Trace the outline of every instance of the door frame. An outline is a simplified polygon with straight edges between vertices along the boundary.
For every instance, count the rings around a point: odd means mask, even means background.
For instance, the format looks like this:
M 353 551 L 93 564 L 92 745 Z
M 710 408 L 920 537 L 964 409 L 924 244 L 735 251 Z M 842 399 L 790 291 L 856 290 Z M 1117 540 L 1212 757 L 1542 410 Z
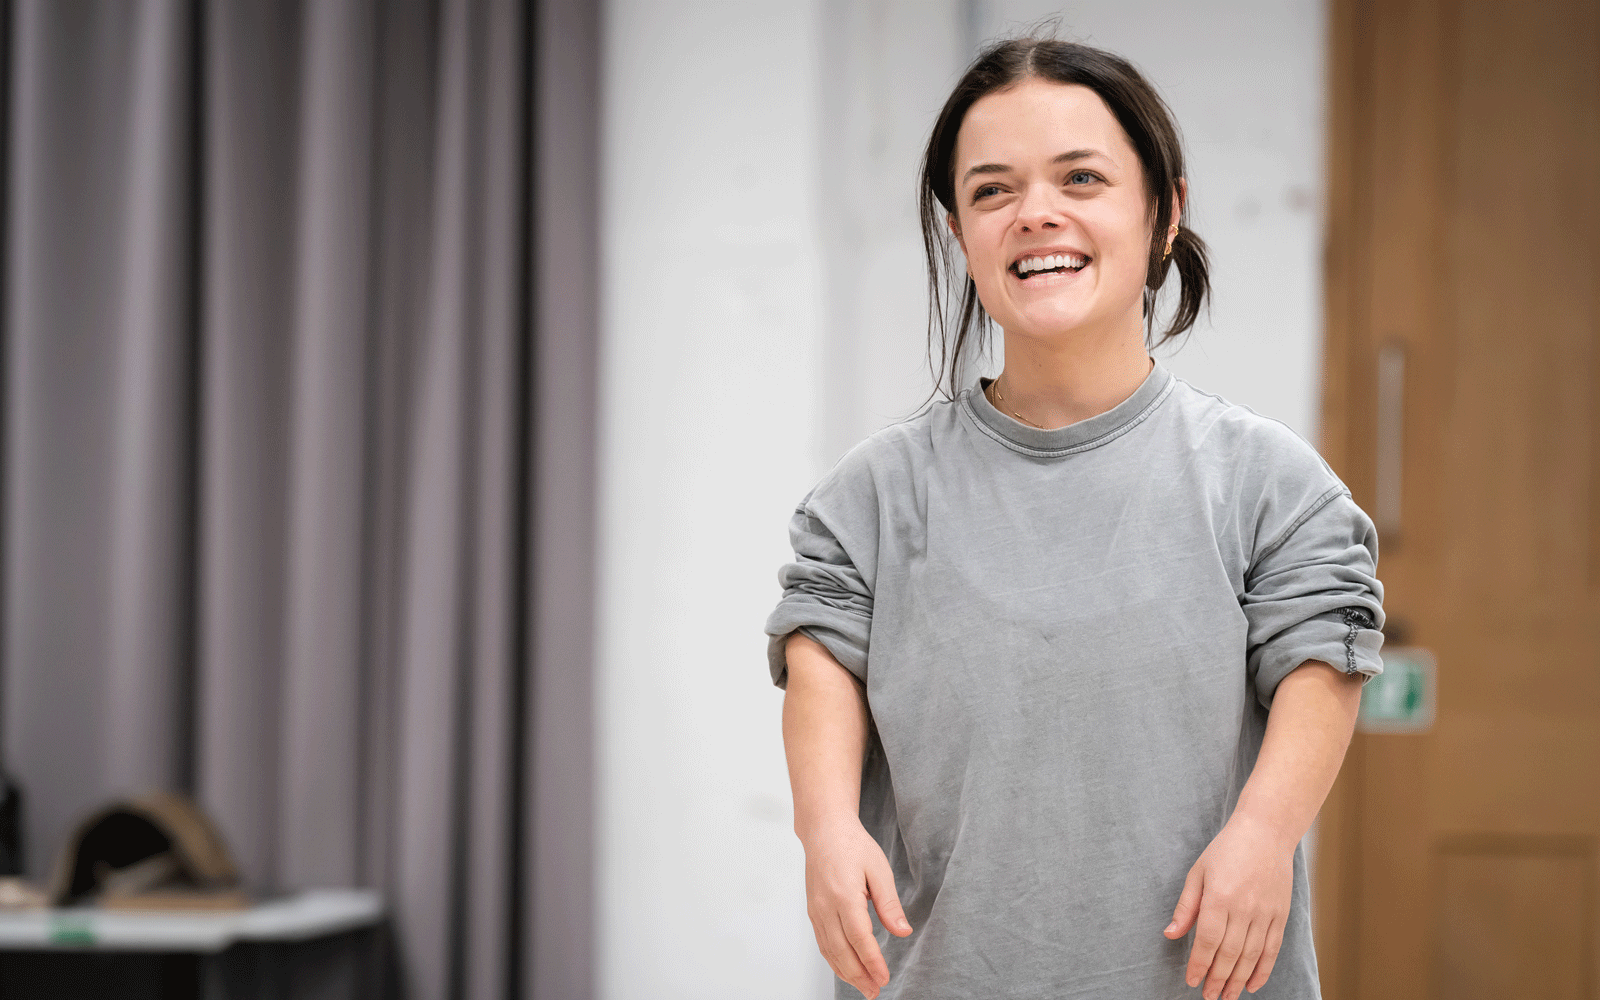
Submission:
M 1372 119 L 1371 54 L 1363 24 L 1370 23 L 1370 0 L 1329 0 L 1326 76 L 1328 117 L 1325 151 L 1326 189 L 1324 208 L 1324 332 L 1319 449 L 1331 466 L 1354 489 L 1363 478 L 1352 466 L 1361 449 L 1355 449 L 1351 425 L 1353 387 L 1366 280 L 1359 250 L 1369 237 L 1370 186 L 1355 151 L 1366 148 Z M 1313 929 L 1323 996 L 1328 1000 L 1355 1000 L 1358 982 L 1362 780 L 1366 738 L 1358 732 L 1352 738 L 1343 766 L 1319 814 L 1313 877 Z

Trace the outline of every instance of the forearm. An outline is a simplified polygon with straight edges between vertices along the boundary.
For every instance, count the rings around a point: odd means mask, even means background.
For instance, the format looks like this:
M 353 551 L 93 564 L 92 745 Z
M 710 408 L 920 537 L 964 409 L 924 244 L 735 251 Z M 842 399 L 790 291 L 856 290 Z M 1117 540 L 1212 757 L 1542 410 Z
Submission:
M 782 727 L 793 797 L 796 835 L 806 843 L 814 831 L 834 821 L 858 817 L 862 760 L 866 743 L 869 717 L 865 692 L 860 682 L 820 644 L 797 632 L 789 637 L 785 649 L 787 672 Z
M 1285 848 L 1291 848 L 1305 835 L 1333 784 L 1349 744 L 1359 707 L 1361 680 L 1320 661 L 1309 661 L 1289 673 L 1279 684 L 1274 695 L 1262 748 L 1230 821 L 1259 826 Z

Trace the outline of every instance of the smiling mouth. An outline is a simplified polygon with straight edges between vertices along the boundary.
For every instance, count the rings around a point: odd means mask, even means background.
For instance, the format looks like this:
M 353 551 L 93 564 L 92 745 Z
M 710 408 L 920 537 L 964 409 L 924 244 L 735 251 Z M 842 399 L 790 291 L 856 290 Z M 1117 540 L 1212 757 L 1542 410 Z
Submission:
M 1089 265 L 1090 257 L 1070 254 L 1056 254 L 1044 256 L 1024 258 L 1013 263 L 1008 269 L 1013 275 L 1024 281 L 1051 274 L 1076 273 Z

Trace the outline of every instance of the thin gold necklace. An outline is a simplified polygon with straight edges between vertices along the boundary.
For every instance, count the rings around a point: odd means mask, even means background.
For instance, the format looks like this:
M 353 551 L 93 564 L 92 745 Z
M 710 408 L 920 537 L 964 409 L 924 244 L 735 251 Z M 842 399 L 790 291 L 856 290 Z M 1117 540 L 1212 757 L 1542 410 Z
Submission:
M 1045 430 L 1049 429 L 1030 420 L 1015 410 L 999 405 L 1005 400 L 998 388 L 998 376 L 988 384 L 992 395 L 991 403 L 995 405 L 997 409 L 1007 410 L 1020 421 L 1038 429 Z

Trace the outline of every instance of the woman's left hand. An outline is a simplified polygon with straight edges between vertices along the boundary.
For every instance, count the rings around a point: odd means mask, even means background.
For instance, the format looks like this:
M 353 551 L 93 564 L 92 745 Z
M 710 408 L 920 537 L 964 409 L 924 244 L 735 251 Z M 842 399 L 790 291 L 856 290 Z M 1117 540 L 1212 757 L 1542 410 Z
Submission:
M 1170 939 L 1182 938 L 1193 926 L 1197 930 L 1185 977 L 1191 987 L 1203 985 L 1205 1000 L 1237 1000 L 1243 990 L 1254 992 L 1267 982 L 1280 949 L 1291 901 L 1294 844 L 1284 845 L 1280 836 L 1236 813 L 1192 866 L 1175 909 L 1173 921 L 1163 933 Z

